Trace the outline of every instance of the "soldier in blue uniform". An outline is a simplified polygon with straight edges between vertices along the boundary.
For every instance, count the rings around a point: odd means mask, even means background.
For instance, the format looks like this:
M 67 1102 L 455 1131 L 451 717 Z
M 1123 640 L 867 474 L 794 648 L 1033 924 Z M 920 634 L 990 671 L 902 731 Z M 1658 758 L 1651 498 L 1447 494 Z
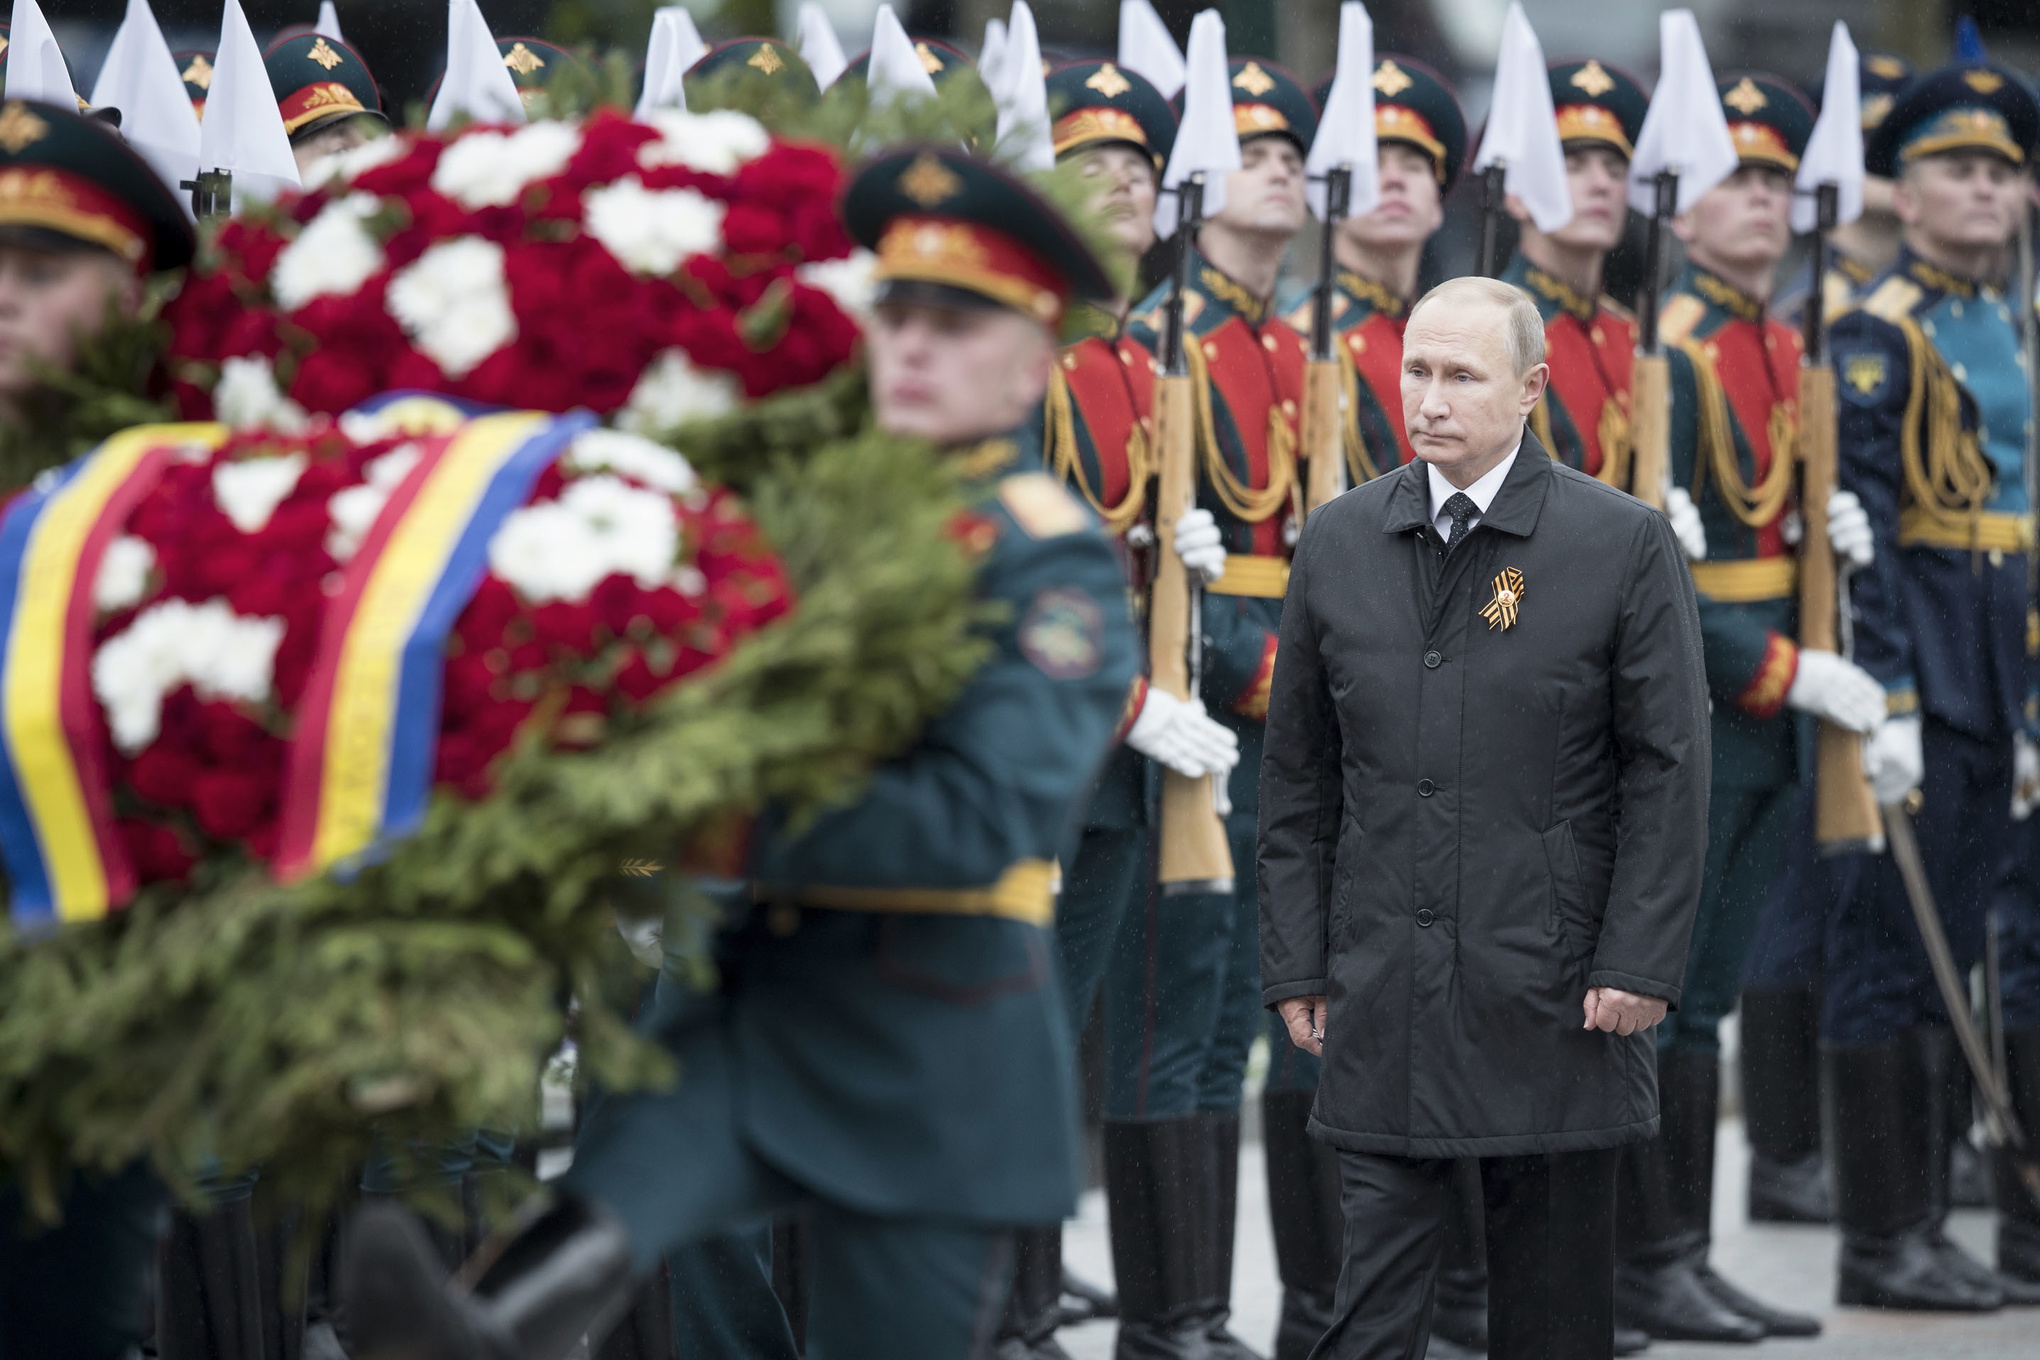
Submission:
M 1705 874 L 1679 1006 L 1658 1031 L 1659 1136 L 1625 1149 L 1618 1227 L 1617 1311 L 1625 1320 L 1663 1339 L 1735 1341 L 1819 1333 L 1817 1319 L 1769 1307 L 1723 1279 L 1708 1263 L 1719 1096 L 1719 1025 L 1736 1003 L 1756 920 L 1803 807 L 1810 728 L 1802 713 L 1865 732 L 1882 718 L 1882 690 L 1869 674 L 1835 653 L 1796 647 L 1799 551 L 1850 554 L 1867 563 L 1870 536 L 1861 506 L 1845 491 L 1829 499 L 1830 543 L 1798 544 L 1794 446 L 1801 347 L 1796 331 L 1766 314 L 1773 272 L 1789 245 L 1792 180 L 1814 120 L 1804 96 L 1774 76 L 1744 75 L 1721 83 L 1718 96 L 1741 160 L 1736 171 L 1674 222 L 1689 259 L 1661 307 L 1660 332 L 1671 358 L 1672 480 L 1697 511 L 1697 533 L 1683 533 L 1698 596 L 1711 704 L 1712 775 Z
M 1052 959 L 1053 861 L 1118 723 L 1135 669 L 1120 570 L 1092 515 L 1046 471 L 1024 420 L 1042 396 L 1053 359 L 1053 330 L 1071 293 L 1103 301 L 1111 287 L 1097 260 L 1046 202 L 1004 173 L 951 148 L 902 148 L 872 161 L 850 185 L 843 212 L 854 236 L 877 252 L 878 308 L 869 337 L 874 408 L 881 428 L 950 446 L 976 492 L 959 536 L 979 555 L 979 585 L 1003 617 L 987 631 L 992 657 L 913 748 L 877 770 L 863 799 L 796 833 L 771 809 L 754 826 L 716 951 L 720 988 L 705 994 L 669 974 L 648 1024 L 673 1053 L 682 1078 L 673 1090 L 606 1098 L 592 1111 L 562 1190 L 474 1263 L 476 1276 L 450 1292 L 414 1217 L 393 1207 L 362 1211 L 344 1264 L 357 1356 L 558 1360 L 607 1320 L 666 1249 L 805 1206 L 814 1237 L 808 1348 L 813 1355 L 962 1358 L 989 1344 L 1006 1296 L 1014 1227 L 1059 1222 L 1074 1206 L 1078 1164 L 1072 1046 Z
M 1248 1358 L 1254 1353 L 1228 1331 L 1237 1191 L 1239 1112 L 1247 1054 L 1263 1022 L 1258 987 L 1258 924 L 1254 872 L 1260 750 L 1290 546 L 1301 503 L 1296 451 L 1305 359 L 1301 339 L 1276 312 L 1273 297 L 1281 258 L 1305 217 L 1303 158 L 1315 132 L 1316 106 L 1294 77 L 1266 60 L 1234 58 L 1228 77 L 1244 167 L 1228 178 L 1224 210 L 1206 220 L 1190 262 L 1183 323 L 1198 431 L 1198 506 L 1213 514 L 1227 550 L 1224 576 L 1205 587 L 1203 707 L 1237 735 L 1241 759 L 1230 777 L 1228 831 L 1236 883 L 1233 894 L 1148 895 L 1131 910 L 1115 942 L 1103 992 L 1107 1055 L 1104 1138 L 1108 1200 L 1121 1311 L 1119 1356 Z M 1167 295 L 1163 288 L 1135 307 L 1126 333 L 1149 352 L 1157 350 Z
M 2031 520 L 2026 463 L 2033 415 L 2018 320 L 2000 287 L 2028 188 L 2027 170 L 2040 132 L 2040 109 L 2022 76 L 1983 62 L 1959 62 L 1923 76 L 1906 89 L 1867 146 L 1867 169 L 1893 179 L 1903 242 L 1898 259 L 1833 328 L 1842 482 L 1860 495 L 1877 533 L 1876 569 L 1852 578 L 1857 659 L 1885 686 L 1888 716 L 1866 744 L 1866 762 L 1882 803 L 1917 802 L 1916 824 L 1934 897 L 1960 970 L 1971 968 L 1983 952 L 1985 907 L 2003 904 L 2016 934 L 2034 913 L 2031 895 L 2005 892 L 2014 841 L 2014 787 L 2032 778 Z M 1842 1251 L 1837 1292 L 1841 1302 L 1884 1307 L 1986 1310 L 2010 1301 L 2040 1301 L 2040 1289 L 1985 1268 L 1946 1238 L 1950 1142 L 1969 1122 L 1968 1102 L 1949 1099 L 1962 1064 L 1896 866 L 1887 858 L 1870 862 L 1834 925 L 1822 1026 Z M 2007 976 L 2005 1019 L 2028 1053 L 2040 1006 L 2031 978 Z

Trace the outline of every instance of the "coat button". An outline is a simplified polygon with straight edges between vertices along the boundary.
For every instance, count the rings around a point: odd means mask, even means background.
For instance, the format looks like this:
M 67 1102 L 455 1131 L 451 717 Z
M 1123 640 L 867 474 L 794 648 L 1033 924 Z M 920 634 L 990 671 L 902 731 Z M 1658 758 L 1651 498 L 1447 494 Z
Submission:
M 1442 656 L 1440 652 L 1434 649 L 1426 652 L 1423 659 L 1425 667 L 1435 669 L 1442 663 Z
M 1418 926 L 1427 928 L 1432 924 L 1435 918 L 1432 912 L 1428 909 L 1421 909 L 1415 914 Z
M 1431 797 L 1436 790 L 1436 785 L 1430 779 L 1426 778 L 1420 780 L 1417 786 L 1417 790 L 1421 797 Z

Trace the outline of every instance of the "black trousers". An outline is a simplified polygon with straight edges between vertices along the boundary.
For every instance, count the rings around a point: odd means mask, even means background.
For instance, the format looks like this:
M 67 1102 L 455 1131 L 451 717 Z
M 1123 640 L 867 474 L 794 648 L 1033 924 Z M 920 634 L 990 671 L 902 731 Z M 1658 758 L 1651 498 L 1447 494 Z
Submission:
M 1489 1274 L 1490 1360 L 1607 1360 L 1613 1349 L 1614 1205 L 1618 1150 L 1479 1159 Z M 1423 1360 L 1428 1344 L 1440 1251 L 1453 1193 L 1453 1160 L 1340 1153 L 1345 1234 L 1333 1325 L 1312 1353 L 1312 1360 Z

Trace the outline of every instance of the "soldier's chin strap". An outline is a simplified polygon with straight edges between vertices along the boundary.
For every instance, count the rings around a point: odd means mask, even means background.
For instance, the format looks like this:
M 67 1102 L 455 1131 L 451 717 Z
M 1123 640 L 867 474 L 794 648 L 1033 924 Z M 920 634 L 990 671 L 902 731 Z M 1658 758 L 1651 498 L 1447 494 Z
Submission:
M 2029 1195 L 2040 1202 L 2040 1165 L 2035 1164 L 2024 1132 L 2013 1110 L 1998 1065 L 1992 1061 L 1972 1016 L 1968 990 L 1963 984 L 1943 928 L 1927 877 L 1909 813 L 1902 804 L 1883 804 L 1882 813 L 1889 847 L 1899 870 L 1932 968 L 1933 974 L 1968 1067 L 1985 1106 L 1987 1139 L 2006 1154 Z

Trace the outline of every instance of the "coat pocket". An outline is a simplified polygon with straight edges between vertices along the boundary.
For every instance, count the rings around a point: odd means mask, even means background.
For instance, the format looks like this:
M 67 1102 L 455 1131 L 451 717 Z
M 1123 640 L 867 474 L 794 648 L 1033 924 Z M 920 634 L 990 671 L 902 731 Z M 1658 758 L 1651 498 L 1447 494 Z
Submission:
M 1541 834 L 1551 888 L 1549 924 L 1569 966 L 1591 955 L 1598 944 L 1598 930 L 1586 900 L 1583 877 L 1571 824 L 1568 819 Z

